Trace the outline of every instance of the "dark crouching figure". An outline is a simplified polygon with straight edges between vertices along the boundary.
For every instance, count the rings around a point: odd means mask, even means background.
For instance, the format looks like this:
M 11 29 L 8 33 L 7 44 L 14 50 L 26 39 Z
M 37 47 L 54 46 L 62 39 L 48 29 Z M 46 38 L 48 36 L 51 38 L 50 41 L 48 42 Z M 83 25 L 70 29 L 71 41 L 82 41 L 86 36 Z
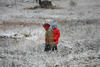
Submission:
M 47 0 L 42 0 L 44 1 L 39 0 L 39 4 L 41 8 L 48 8 L 52 6 L 52 5 L 51 1 Z

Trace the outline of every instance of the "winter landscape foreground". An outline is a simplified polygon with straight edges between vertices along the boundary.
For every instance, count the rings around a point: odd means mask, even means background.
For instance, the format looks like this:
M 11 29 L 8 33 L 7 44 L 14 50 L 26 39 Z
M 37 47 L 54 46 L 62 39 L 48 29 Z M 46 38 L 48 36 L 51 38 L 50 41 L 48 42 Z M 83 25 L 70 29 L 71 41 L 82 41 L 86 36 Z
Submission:
M 73 4 L 71 2 L 72 0 L 53 0 L 52 1 L 55 6 L 59 7 L 60 8 L 50 9 L 39 8 L 35 9 L 29 9 L 31 6 L 31 8 L 38 5 L 35 0 L 0 0 L 0 67 L 100 67 L 100 0 L 74 0 L 74 7 Z M 52 20 L 55 20 L 58 27 L 60 29 L 61 35 L 58 46 L 58 52 L 54 51 L 55 52 L 44 52 L 44 45 L 45 47 L 44 39 L 45 31 L 42 26 L 42 24 L 46 22 L 51 23 Z M 15 3 L 14 1 L 16 1 L 16 5 Z M 6 5 L 11 4 L 8 6 Z

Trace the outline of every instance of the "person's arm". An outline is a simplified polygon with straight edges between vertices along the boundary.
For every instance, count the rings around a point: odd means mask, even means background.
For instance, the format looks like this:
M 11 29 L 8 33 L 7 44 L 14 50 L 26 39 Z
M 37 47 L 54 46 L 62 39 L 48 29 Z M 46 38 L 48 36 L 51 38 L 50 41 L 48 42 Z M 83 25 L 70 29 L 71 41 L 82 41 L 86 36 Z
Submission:
M 60 36 L 60 32 L 58 28 L 57 35 L 58 40 Z
M 59 29 L 56 29 L 55 35 L 57 36 L 54 37 L 54 41 L 58 40 L 60 36 L 60 32 Z

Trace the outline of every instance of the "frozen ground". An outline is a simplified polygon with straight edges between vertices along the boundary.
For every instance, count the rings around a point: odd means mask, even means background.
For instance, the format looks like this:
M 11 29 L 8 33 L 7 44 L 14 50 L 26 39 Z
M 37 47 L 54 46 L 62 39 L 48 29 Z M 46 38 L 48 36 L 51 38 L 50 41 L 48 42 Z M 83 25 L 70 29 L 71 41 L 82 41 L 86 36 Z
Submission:
M 33 4 L 29 2 L 22 3 L 18 3 L 19 5 L 11 7 L 8 8 L 8 7 L 1 6 L 0 9 L 0 67 L 100 67 L 100 19 L 100 4 L 99 6 L 100 1 L 98 0 L 75 0 L 75 1 L 77 4 L 73 6 L 70 5 L 70 0 L 57 0 L 53 1 L 53 3 L 58 6 L 62 8 L 60 9 L 40 9 L 40 8 L 33 10 L 24 10 L 24 8 L 31 7 L 38 4 L 35 3 Z M 42 24 L 46 22 L 50 23 L 53 18 L 55 20 L 57 24 L 59 29 L 60 29 L 61 35 L 58 46 L 58 52 L 49 52 L 47 53 L 43 51 L 44 49 L 44 37 L 45 31 L 42 26 Z

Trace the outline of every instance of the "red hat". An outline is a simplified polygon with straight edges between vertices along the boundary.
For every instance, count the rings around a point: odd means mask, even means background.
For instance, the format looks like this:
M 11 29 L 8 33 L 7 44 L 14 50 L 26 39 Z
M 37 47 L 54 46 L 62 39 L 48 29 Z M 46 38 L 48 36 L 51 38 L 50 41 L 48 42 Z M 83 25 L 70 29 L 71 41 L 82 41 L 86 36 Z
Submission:
M 50 24 L 46 23 L 44 25 L 43 23 L 43 27 L 47 30 L 50 26 Z

